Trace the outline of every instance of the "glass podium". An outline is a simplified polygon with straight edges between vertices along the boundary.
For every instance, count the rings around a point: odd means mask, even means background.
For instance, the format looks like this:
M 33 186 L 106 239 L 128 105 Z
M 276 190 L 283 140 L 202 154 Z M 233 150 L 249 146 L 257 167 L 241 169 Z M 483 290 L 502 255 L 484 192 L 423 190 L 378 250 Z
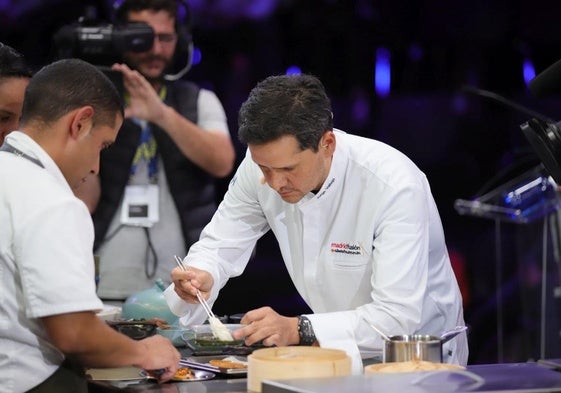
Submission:
M 503 221 L 522 224 L 531 222 L 544 217 L 561 207 L 561 199 L 558 195 L 557 185 L 541 165 L 528 171 L 484 194 L 469 200 L 457 199 L 454 204 L 456 211 L 462 215 L 469 215 Z
M 548 227 L 553 220 L 547 219 L 552 215 L 556 215 L 561 206 L 561 195 L 559 187 L 548 174 L 543 166 L 539 165 L 479 196 L 469 199 L 457 199 L 454 203 L 455 210 L 461 215 L 466 215 L 494 220 L 495 226 L 495 250 L 497 325 L 497 340 L 498 362 L 502 364 L 504 353 L 503 318 L 502 269 L 502 246 L 501 223 L 529 224 L 543 219 L 542 264 L 542 283 L 541 304 L 542 310 L 540 324 L 540 356 L 544 359 L 545 347 L 545 301 L 546 273 Z M 551 228 L 552 236 L 558 231 Z M 553 238 L 553 244 L 558 239 Z

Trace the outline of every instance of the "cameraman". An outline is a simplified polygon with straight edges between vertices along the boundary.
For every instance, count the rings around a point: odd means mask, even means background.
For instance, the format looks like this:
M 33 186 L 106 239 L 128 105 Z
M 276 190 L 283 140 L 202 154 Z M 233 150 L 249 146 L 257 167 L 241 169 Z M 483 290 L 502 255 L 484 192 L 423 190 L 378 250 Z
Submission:
M 92 210 L 96 234 L 94 252 L 100 256 L 98 296 L 107 300 L 122 300 L 134 293 L 152 286 L 155 278 L 169 279 L 174 263 L 173 254 L 184 255 L 192 243 L 197 240 L 202 229 L 210 220 L 215 210 L 215 178 L 229 175 L 233 167 L 235 156 L 223 107 L 214 93 L 182 80 L 168 82 L 163 78 L 172 63 L 182 37 L 177 12 L 177 0 L 125 0 L 116 12 L 118 23 L 145 22 L 154 30 L 154 40 L 151 48 L 144 52 L 123 52 L 124 64 L 114 64 L 112 69 L 122 74 L 126 107 L 125 112 L 126 119 L 114 145 L 101 155 L 99 177 L 88 182 L 88 188 L 82 190 L 82 198 Z

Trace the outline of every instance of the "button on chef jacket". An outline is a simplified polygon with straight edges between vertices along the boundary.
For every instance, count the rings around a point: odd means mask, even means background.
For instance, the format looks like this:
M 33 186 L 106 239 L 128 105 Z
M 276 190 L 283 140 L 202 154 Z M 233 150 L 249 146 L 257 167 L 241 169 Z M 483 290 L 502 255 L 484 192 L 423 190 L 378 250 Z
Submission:
M 277 192 L 262 182 L 263 174 L 247 153 L 230 184 L 223 201 L 211 221 L 204 229 L 200 241 L 192 246 L 186 258 L 188 264 L 211 273 L 215 281 L 210 300 L 212 304 L 229 278 L 237 276 L 243 272 L 257 240 L 270 229 L 276 235 L 285 264 L 298 292 L 314 312 L 309 318 L 321 347 L 346 350 L 353 360 L 353 373 L 362 373 L 360 350 L 382 350 L 384 341 L 364 320 L 368 321 L 390 336 L 415 333 L 437 335 L 464 323 L 461 294 L 449 260 L 441 220 L 426 177 L 405 155 L 384 143 L 335 130 L 336 146 L 329 174 L 317 194 L 311 192 L 294 205 L 283 201 Z M 184 303 L 174 292 L 173 284 L 164 292 L 168 303 L 184 324 L 199 323 L 206 318 L 201 306 Z M 466 335 L 463 333 L 443 345 L 444 362 L 467 364 L 468 348 Z

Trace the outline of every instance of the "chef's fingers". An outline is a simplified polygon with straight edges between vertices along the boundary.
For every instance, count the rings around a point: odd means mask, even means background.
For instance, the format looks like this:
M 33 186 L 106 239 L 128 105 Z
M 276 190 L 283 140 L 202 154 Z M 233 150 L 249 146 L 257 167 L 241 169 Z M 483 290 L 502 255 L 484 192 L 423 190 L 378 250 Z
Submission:
M 253 322 L 261 320 L 265 318 L 269 315 L 278 315 L 271 307 L 265 306 L 267 307 L 262 307 L 257 309 L 248 311 L 241 319 L 240 323 L 248 325 Z

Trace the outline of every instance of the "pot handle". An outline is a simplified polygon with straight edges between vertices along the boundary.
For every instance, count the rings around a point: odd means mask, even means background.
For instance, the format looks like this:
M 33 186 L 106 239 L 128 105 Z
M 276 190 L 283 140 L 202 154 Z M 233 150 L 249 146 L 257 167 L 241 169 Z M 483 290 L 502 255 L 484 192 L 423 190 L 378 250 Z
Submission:
M 455 374 L 463 376 L 471 380 L 471 384 L 476 384 L 476 388 L 482 385 L 486 382 L 482 377 L 472 372 L 465 370 L 435 370 L 421 373 L 422 375 L 412 380 L 410 384 L 424 384 L 422 383 L 430 384 L 428 380 L 437 375 L 448 374 Z M 442 384 L 442 379 L 434 380 L 432 384 Z
M 441 344 L 443 344 L 456 336 L 461 333 L 467 330 L 467 326 L 456 326 L 456 327 L 450 330 L 443 332 L 440 336 Z

